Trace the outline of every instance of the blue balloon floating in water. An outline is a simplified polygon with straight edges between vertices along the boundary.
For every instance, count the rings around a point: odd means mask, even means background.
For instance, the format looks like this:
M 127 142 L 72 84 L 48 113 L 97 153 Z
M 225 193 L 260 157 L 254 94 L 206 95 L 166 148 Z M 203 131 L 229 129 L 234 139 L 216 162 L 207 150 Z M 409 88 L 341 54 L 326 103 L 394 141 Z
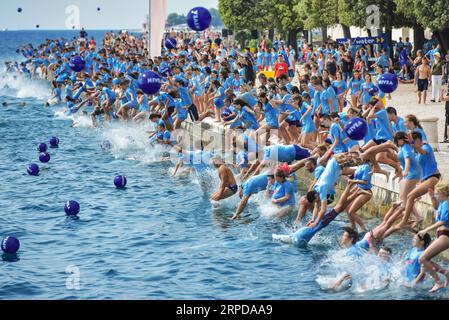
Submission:
M 160 76 L 154 72 L 150 71 L 146 71 L 142 73 L 141 73 L 138 79 L 138 85 L 141 90 L 145 93 L 151 95 L 153 95 L 157 93 L 160 89 L 162 84 L 162 80 Z
M 50 142 L 50 146 L 53 148 L 57 148 L 59 145 L 59 139 L 56 137 L 52 137 L 49 142 Z
M 40 169 L 39 171 L 39 166 L 36 164 L 30 164 L 27 168 L 27 170 L 28 174 L 34 176 L 38 176 Z
M 67 202 L 64 207 L 65 213 L 70 216 L 75 216 L 79 214 L 80 210 L 80 206 L 78 202 L 72 200 Z
M 48 149 L 47 144 L 43 143 L 40 143 L 38 146 L 38 151 L 41 152 L 46 152 Z
M 208 9 L 207 9 L 203 7 L 196 7 L 192 9 L 188 12 L 187 19 L 187 23 L 191 29 L 195 30 L 196 31 L 203 31 L 207 29 L 210 25 L 212 20 L 212 17 Z
M 98 6 L 97 11 L 101 11 L 101 8 L 99 7 Z
M 20 247 L 20 243 L 18 239 L 16 237 L 12 236 L 7 236 L 2 240 L 1 245 L 1 250 L 8 254 L 16 254 Z
M 17 11 L 19 13 L 21 13 L 23 11 L 22 8 L 18 8 Z
M 398 79 L 396 75 L 391 73 L 385 73 L 380 76 L 378 81 L 377 82 L 378 85 L 380 89 L 381 90 L 386 93 L 391 93 L 395 91 L 398 87 Z
M 127 178 L 125 176 L 119 175 L 114 178 L 114 183 L 116 187 L 116 188 L 121 189 L 125 188 L 127 184 Z
M 75 56 L 71 58 L 69 65 L 72 70 L 76 72 L 79 72 L 83 70 L 85 66 L 85 61 L 79 56 Z
M 39 160 L 43 163 L 47 163 L 49 162 L 51 157 L 49 156 L 51 155 L 46 152 L 42 152 L 39 157 Z
M 360 118 L 351 118 L 347 123 L 345 127 L 345 131 L 349 138 L 356 141 L 363 140 L 368 132 L 368 126 L 365 120 L 364 120 Z
M 112 143 L 110 141 L 106 140 L 102 142 L 101 145 L 102 150 L 106 151 L 112 149 Z
M 177 43 L 176 39 L 173 38 L 171 37 L 165 40 L 165 46 L 166 48 L 171 50 L 176 48 L 177 44 Z

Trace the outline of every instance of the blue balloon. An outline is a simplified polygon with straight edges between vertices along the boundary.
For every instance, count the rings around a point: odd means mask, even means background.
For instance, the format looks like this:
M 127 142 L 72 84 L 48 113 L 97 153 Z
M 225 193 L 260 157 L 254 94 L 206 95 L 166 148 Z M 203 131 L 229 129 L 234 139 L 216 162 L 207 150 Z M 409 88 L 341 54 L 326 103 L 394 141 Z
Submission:
M 137 82 L 139 87 L 143 92 L 147 94 L 152 95 L 156 94 L 160 89 L 162 85 L 162 80 L 160 76 L 154 72 L 152 71 L 146 71 L 142 73 L 141 73 L 139 77 Z
M 46 152 L 48 149 L 47 144 L 43 143 L 40 143 L 38 146 L 38 151 L 41 152 Z
M 364 120 L 360 118 L 353 118 L 349 120 L 345 126 L 345 131 L 349 138 L 356 141 L 363 140 L 367 134 L 368 132 L 368 126 L 365 120 Z
M 17 12 L 21 13 L 23 11 L 22 8 L 18 8 L 17 11 Z
M 171 50 L 176 48 L 177 44 L 177 43 L 176 39 L 173 38 L 171 37 L 165 40 L 165 46 L 166 48 Z
M 210 26 L 212 19 L 212 17 L 208 9 L 207 9 L 203 7 L 196 7 L 192 9 L 188 12 L 187 19 L 187 23 L 191 29 L 195 30 L 196 31 L 202 31 L 206 30 Z
M 34 176 L 38 176 L 40 169 L 39 171 L 39 166 L 36 164 L 30 164 L 27 168 L 27 170 L 28 174 Z
M 227 108 L 223 110 L 221 114 L 221 117 L 227 121 L 232 121 L 234 118 L 235 120 L 235 116 L 234 116 L 230 118 L 228 118 L 231 114 L 232 116 L 232 111 L 228 108 Z
M 377 80 L 377 84 L 382 91 L 386 93 L 391 93 L 395 91 L 398 87 L 398 79 L 396 75 L 391 73 L 385 73 L 380 76 L 378 82 Z
M 85 61 L 79 56 L 73 56 L 70 61 L 69 66 L 73 71 L 78 72 L 82 71 L 84 69 L 85 65 Z
M 101 8 L 99 7 L 98 6 L 97 11 L 101 11 Z
M 49 162 L 51 157 L 49 156 L 51 155 L 46 152 L 42 152 L 39 156 L 39 160 L 43 163 L 47 163 Z
M 49 142 L 50 142 L 50 146 L 53 148 L 57 148 L 59 145 L 59 139 L 56 137 L 52 137 Z
M 20 247 L 20 243 L 18 239 L 16 237 L 12 236 L 7 236 L 2 240 L 1 245 L 1 250 L 8 254 L 16 254 Z
M 379 90 L 379 88 L 375 86 L 376 87 L 374 87 L 370 89 L 369 89 L 368 93 L 369 91 L 370 96 L 374 96 L 378 94 Z
M 80 206 L 78 202 L 72 200 L 67 202 L 64 207 L 65 213 L 70 216 L 74 216 L 79 214 L 80 210 Z
M 160 75 L 162 75 L 164 77 L 168 77 L 171 73 L 171 69 L 170 67 L 166 65 L 166 66 L 161 67 L 159 70 Z
M 121 189 L 125 188 L 127 184 L 127 178 L 124 176 L 118 175 L 120 176 L 116 176 L 114 180 L 114 185 L 115 183 L 116 188 Z
M 102 150 L 106 151 L 112 149 L 112 143 L 110 141 L 106 140 L 102 142 L 101 145 Z

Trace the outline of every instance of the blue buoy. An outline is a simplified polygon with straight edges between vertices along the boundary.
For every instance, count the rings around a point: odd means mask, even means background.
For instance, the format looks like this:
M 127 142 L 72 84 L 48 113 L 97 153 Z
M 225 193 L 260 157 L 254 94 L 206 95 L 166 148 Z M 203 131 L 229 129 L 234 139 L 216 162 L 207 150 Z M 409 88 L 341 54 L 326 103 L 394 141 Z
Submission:
M 21 13 L 23 11 L 22 8 L 19 7 L 17 10 L 18 13 Z
M 80 206 L 78 202 L 72 200 L 67 202 L 64 207 L 65 213 L 70 216 L 74 216 L 79 214 L 78 213 L 80 212 Z
M 50 142 L 50 146 L 53 148 L 57 148 L 59 145 L 59 139 L 56 137 L 52 137 L 49 142 Z
M 46 143 L 40 143 L 38 146 L 38 151 L 41 152 L 46 152 L 48 149 L 48 147 Z
M 97 11 L 101 11 L 101 8 L 99 7 L 98 6 Z
M 106 140 L 101 143 L 101 147 L 103 151 L 107 151 L 111 149 L 112 149 L 112 143 L 108 140 Z
M 46 152 L 42 152 L 39 156 L 39 160 L 43 163 L 47 163 L 49 162 L 51 157 L 49 156 L 51 155 Z
M 125 176 L 122 176 L 120 175 L 115 177 L 114 182 L 115 186 L 119 189 L 121 189 L 125 188 L 127 184 L 127 180 Z
M 34 176 L 38 176 L 40 169 L 39 171 L 39 166 L 36 164 L 30 164 L 27 169 L 28 174 Z
M 1 245 L 1 250 L 8 254 L 16 254 L 20 247 L 20 243 L 18 239 L 15 237 L 11 236 L 7 236 L 2 240 Z

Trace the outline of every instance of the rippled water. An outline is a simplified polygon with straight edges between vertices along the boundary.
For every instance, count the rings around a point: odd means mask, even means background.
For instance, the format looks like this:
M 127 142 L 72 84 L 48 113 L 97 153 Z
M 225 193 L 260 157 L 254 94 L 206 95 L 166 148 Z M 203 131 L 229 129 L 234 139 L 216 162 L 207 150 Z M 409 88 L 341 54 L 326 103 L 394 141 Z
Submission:
M 146 146 L 144 129 L 115 125 L 97 129 L 90 128 L 86 119 L 76 128 L 71 128 L 72 120 L 61 116 L 58 108 L 43 108 L 43 100 L 47 95 L 48 85 L 44 82 L 27 83 L 22 79 L 13 84 L 10 78 L 0 81 L 0 102 L 8 101 L 11 106 L 0 108 L 0 171 L 2 179 L 0 197 L 0 236 L 15 235 L 22 241 L 17 261 L 0 260 L 0 299 L 419 299 L 448 298 L 447 290 L 432 296 L 425 293 L 431 284 L 412 290 L 406 289 L 395 282 L 388 288 L 361 293 L 352 289 L 339 293 L 331 293 L 321 289 L 319 284 L 346 266 L 335 240 L 346 220 L 343 216 L 312 241 L 308 250 L 272 242 L 272 233 L 285 233 L 290 230 L 289 221 L 278 222 L 260 217 L 261 207 L 254 203 L 250 205 L 249 214 L 239 222 L 230 222 L 235 200 L 219 211 L 212 211 L 208 193 L 204 193 L 195 177 L 171 179 L 167 175 L 174 165 L 169 162 L 157 162 L 155 151 Z M 0 60 L 13 58 L 15 50 L 23 41 L 38 43 L 46 37 L 74 35 L 66 32 L 9 32 L 0 34 Z M 60 148 L 50 150 L 51 162 L 41 166 L 39 178 L 26 175 L 26 164 L 39 161 L 36 144 L 47 141 L 54 135 L 60 138 Z M 410 237 L 395 236 L 390 243 L 395 252 L 395 270 L 399 267 L 401 254 L 410 248 Z M 81 205 L 80 220 L 67 219 L 63 209 L 65 201 L 76 199 Z M 116 190 L 112 180 L 117 173 L 128 177 L 127 190 Z M 79 290 L 71 290 L 66 285 L 74 269 L 79 271 Z M 112 141 L 114 148 L 107 153 L 99 147 L 104 138 Z M 27 102 L 27 107 L 18 106 L 19 102 Z

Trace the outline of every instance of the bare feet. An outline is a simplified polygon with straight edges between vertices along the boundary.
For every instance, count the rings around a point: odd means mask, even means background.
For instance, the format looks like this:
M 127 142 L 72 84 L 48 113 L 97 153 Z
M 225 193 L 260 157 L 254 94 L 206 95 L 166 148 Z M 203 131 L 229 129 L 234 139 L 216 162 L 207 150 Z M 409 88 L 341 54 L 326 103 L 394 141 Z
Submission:
M 433 293 L 445 287 L 445 285 L 443 283 L 439 282 L 438 281 L 430 291 L 429 289 L 429 293 Z

